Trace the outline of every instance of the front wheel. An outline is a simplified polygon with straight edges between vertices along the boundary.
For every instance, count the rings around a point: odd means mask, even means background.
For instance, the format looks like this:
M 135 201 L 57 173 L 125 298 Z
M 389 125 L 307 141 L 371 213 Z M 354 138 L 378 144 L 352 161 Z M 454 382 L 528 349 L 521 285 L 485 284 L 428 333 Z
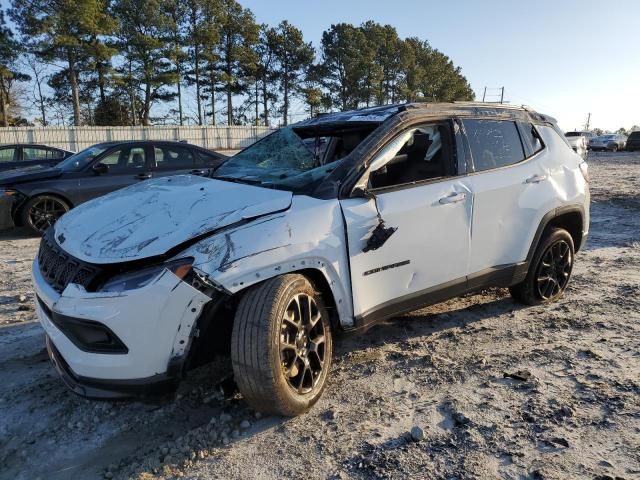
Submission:
M 39 195 L 28 200 L 22 209 L 22 223 L 34 233 L 40 236 L 59 219 L 64 214 L 69 211 L 70 207 L 66 202 L 58 197 L 50 195 Z
M 548 235 L 541 241 L 534 255 L 526 277 L 524 281 L 510 288 L 510 293 L 516 301 L 529 305 L 536 305 L 553 302 L 561 297 L 568 284 L 572 271 L 574 259 L 574 244 L 571 236 L 565 229 L 557 228 L 550 231 Z
M 324 389 L 331 364 L 332 348 L 332 338 L 329 319 L 321 297 L 315 290 L 307 278 L 298 274 L 288 274 L 265 281 L 253 287 L 245 293 L 239 304 L 235 317 L 232 335 L 231 356 L 235 379 L 240 391 L 251 406 L 264 413 L 294 416 L 308 411 L 318 400 Z

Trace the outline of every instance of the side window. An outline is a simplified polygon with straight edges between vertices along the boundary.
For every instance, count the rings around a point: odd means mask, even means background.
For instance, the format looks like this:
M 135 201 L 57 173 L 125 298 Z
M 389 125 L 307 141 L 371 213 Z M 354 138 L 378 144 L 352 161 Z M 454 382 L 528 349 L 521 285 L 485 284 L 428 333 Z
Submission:
M 479 120 L 463 120 L 464 125 L 476 171 L 480 171 L 492 169 L 514 164 L 524 160 L 525 156 L 521 139 L 515 122 L 511 121 Z
M 533 125 L 529 123 L 518 122 L 519 129 L 528 154 L 527 156 L 530 156 L 542 150 L 544 147 L 539 134 Z
M 15 161 L 16 153 L 16 149 L 14 148 L 2 148 L 4 149 L 0 149 L 0 162 L 10 162 Z
M 443 177 L 455 174 L 454 161 L 452 153 L 451 131 L 448 124 L 432 124 L 412 128 L 398 136 L 383 148 L 374 162 L 381 165 L 372 171 L 369 177 L 370 189 L 383 188 Z
M 178 146 L 172 146 L 163 146 L 155 148 L 155 153 L 156 165 L 158 169 L 182 169 L 193 168 L 195 165 L 194 156 L 189 148 Z
M 212 154 L 208 154 L 204 152 L 198 150 L 196 157 L 196 166 L 201 167 L 210 167 L 220 165 L 221 161 L 218 157 Z
M 50 150 L 48 149 L 32 147 L 23 147 L 23 160 L 26 161 L 47 160 L 52 158 L 50 155 Z
M 111 152 L 101 159 L 99 162 L 109 166 L 109 172 L 119 173 L 120 172 L 130 172 L 140 171 L 145 169 L 145 153 L 143 147 L 125 147 L 127 148 L 118 149 Z

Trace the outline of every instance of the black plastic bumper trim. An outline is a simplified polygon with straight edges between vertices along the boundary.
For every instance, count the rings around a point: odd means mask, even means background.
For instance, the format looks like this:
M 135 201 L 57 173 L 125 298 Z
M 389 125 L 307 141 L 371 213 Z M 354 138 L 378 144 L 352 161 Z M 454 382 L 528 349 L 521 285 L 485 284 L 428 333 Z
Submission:
M 57 371 L 68 388 L 80 396 L 96 399 L 115 399 L 136 396 L 161 394 L 175 389 L 179 380 L 180 368 L 169 368 L 166 373 L 140 379 L 113 380 L 99 379 L 81 376 L 74 373 L 48 336 L 45 336 L 48 355 Z
M 72 317 L 55 312 L 46 305 L 38 295 L 36 297 L 40 307 L 55 326 L 79 349 L 88 353 L 113 354 L 127 354 L 129 350 L 119 337 L 110 329 L 102 323 L 96 321 Z M 79 335 L 81 329 L 98 331 L 106 335 L 110 339 L 109 343 L 89 343 L 83 342 Z

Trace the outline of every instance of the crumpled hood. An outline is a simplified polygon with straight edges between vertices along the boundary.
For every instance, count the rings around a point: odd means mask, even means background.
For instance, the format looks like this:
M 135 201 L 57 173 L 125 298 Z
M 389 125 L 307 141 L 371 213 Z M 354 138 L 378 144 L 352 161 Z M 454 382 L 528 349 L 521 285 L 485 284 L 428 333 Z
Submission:
M 188 175 L 182 175 L 146 181 L 112 193 L 81 205 L 63 216 L 55 225 L 55 238 L 65 251 L 78 259 L 97 264 L 122 262 L 162 255 L 172 248 L 195 237 L 237 222 L 284 210 L 291 205 L 292 193 L 288 192 Z

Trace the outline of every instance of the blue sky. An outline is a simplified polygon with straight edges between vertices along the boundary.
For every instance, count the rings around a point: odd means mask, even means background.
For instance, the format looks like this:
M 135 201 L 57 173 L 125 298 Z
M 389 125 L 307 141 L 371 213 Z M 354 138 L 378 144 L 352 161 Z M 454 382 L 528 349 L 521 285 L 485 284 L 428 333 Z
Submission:
M 557 118 L 562 128 L 568 130 L 581 127 L 590 111 L 592 115 L 591 126 L 614 130 L 640 124 L 640 0 L 634 0 L 555 0 L 510 1 L 506 0 L 458 0 L 454 2 L 423 0 L 239 0 L 242 5 L 251 9 L 259 22 L 274 25 L 285 19 L 302 29 L 306 39 L 319 46 L 321 35 L 332 23 L 347 22 L 357 25 L 369 19 L 395 26 L 402 37 L 415 36 L 425 39 L 450 57 L 462 69 L 480 100 L 484 87 L 505 87 L 505 99 L 516 104 L 525 104 Z M 0 0 L 0 7 L 7 8 L 9 0 Z M 295 105 L 298 114 L 302 116 L 303 105 Z
M 516 1 L 500 0 L 458 0 L 454 2 L 422 0 L 321 0 L 241 0 L 242 4 L 252 10 L 259 22 L 276 24 L 285 19 L 302 29 L 304 36 L 318 46 L 323 31 L 333 23 L 346 22 L 359 24 L 369 19 L 395 26 L 402 37 L 413 36 L 421 37 L 446 54 L 461 68 L 480 99 L 485 86 L 505 88 L 505 98 L 513 103 L 526 104 L 557 118 L 562 128 L 568 130 L 581 126 L 591 111 L 593 126 L 610 129 L 640 125 L 640 0 L 605 1 L 549 0 Z

